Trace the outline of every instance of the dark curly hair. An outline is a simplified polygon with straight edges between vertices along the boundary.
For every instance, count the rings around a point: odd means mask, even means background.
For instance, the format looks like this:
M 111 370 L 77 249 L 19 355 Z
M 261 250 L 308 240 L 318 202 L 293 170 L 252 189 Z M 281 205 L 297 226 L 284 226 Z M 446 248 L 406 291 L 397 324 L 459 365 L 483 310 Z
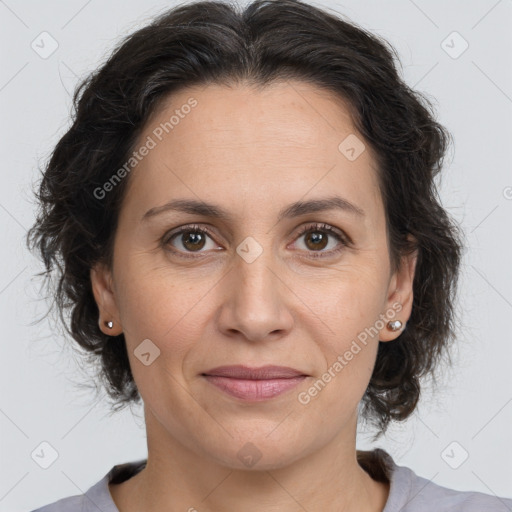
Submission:
M 44 274 L 56 307 L 67 331 L 98 367 L 98 376 L 116 409 L 141 400 L 132 376 L 123 333 L 113 338 L 102 333 L 98 325 L 99 312 L 91 289 L 90 270 L 97 261 L 112 265 L 112 251 L 119 210 L 129 178 L 125 178 L 100 200 L 94 193 L 128 160 L 148 119 L 171 93 L 193 85 L 248 83 L 262 87 L 274 81 L 299 79 L 331 92 L 348 104 L 354 125 L 377 160 L 379 185 L 384 202 L 392 270 L 397 270 L 401 256 L 418 249 L 412 312 L 406 328 L 394 342 L 380 342 L 374 371 L 362 401 L 362 416 L 372 421 L 383 434 L 391 420 L 405 420 L 414 410 L 420 397 L 420 378 L 434 372 L 446 351 L 455 335 L 455 298 L 462 249 L 461 232 L 442 207 L 434 179 L 441 168 L 452 135 L 436 121 L 432 103 L 423 95 L 407 86 L 399 76 L 394 60 L 400 61 L 392 45 L 339 16 L 297 0 L 256 0 L 244 8 L 222 1 L 204 1 L 182 4 L 158 16 L 148 25 L 130 35 L 118 45 L 103 65 L 79 84 L 73 98 L 72 125 L 53 150 L 35 194 L 40 208 L 36 222 L 27 235 L 27 246 L 41 255 L 45 266 Z

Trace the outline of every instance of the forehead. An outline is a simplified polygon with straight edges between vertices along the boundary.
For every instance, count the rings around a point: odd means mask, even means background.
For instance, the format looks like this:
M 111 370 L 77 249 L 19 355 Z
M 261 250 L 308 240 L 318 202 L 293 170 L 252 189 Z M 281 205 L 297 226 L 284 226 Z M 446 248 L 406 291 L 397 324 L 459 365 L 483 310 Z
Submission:
M 262 88 L 243 84 L 229 86 L 223 85 L 196 86 L 179 91 L 163 101 L 147 125 L 145 132 L 149 133 L 173 117 L 173 113 L 182 115 L 174 116 L 172 129 L 161 136 L 171 135 L 177 145 L 183 139 L 189 140 L 193 131 L 194 141 L 198 146 L 201 142 L 205 151 L 215 144 L 223 144 L 223 148 L 239 146 L 250 152 L 251 148 L 257 148 L 264 144 L 268 149 L 292 147 L 307 155 L 313 149 L 324 151 L 343 136 L 356 132 L 345 102 L 331 93 L 304 82 L 272 82 Z M 194 100 L 196 104 L 192 109 L 186 106 Z
M 151 138 L 153 147 L 141 161 L 131 179 L 137 186 L 130 186 L 130 193 L 149 195 L 153 206 L 163 203 L 174 197 L 196 197 L 204 200 L 217 198 L 220 191 L 226 200 L 245 201 L 252 199 L 275 198 L 279 203 L 296 201 L 306 195 L 317 196 L 336 191 L 371 212 L 379 198 L 375 162 L 368 147 L 354 160 L 348 159 L 342 150 L 346 137 L 356 137 L 359 144 L 363 144 L 362 136 L 357 135 L 346 103 L 332 93 L 303 82 L 276 82 L 262 88 L 256 88 L 249 85 L 213 85 L 189 87 L 172 94 L 162 102 L 147 123 L 139 139 L 139 146 Z

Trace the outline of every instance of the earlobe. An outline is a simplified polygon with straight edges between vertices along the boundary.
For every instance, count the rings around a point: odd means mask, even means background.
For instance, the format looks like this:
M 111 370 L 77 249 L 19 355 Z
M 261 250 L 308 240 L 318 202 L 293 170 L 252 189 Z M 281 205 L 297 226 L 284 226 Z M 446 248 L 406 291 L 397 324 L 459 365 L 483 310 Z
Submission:
M 90 277 L 93 294 L 99 311 L 98 326 L 103 333 L 111 336 L 115 336 L 122 333 L 122 328 L 117 307 L 115 295 L 113 289 L 112 275 L 110 270 L 103 264 L 97 263 L 90 271 Z
M 379 341 L 392 341 L 402 334 L 411 315 L 414 296 L 413 286 L 417 260 L 418 256 L 418 249 L 415 249 L 412 253 L 402 256 L 400 268 L 392 277 L 388 291 L 388 295 L 385 313 L 386 319 L 384 328 L 379 332 Z M 400 304 L 398 309 L 396 304 Z

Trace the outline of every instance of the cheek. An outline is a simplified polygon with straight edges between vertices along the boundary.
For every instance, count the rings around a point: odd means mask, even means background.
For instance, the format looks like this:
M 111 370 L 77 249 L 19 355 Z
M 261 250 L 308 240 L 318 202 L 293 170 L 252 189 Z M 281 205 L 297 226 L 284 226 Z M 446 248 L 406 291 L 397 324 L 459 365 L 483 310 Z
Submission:
M 335 336 L 340 347 L 344 346 L 349 338 L 356 335 L 361 331 L 375 324 L 385 303 L 387 276 L 374 262 L 366 262 L 362 264 L 353 264 L 342 267 L 329 279 L 323 281 L 322 289 L 314 292 L 317 302 L 314 309 L 319 312 L 328 329 L 331 338 Z
M 216 282 L 206 279 L 186 279 L 183 273 L 172 271 L 169 265 L 148 265 L 149 257 L 140 255 L 119 264 L 119 273 L 118 304 L 127 345 L 132 353 L 143 340 L 150 339 L 160 350 L 160 354 L 169 366 L 174 366 L 180 363 L 188 350 L 201 336 L 201 320 L 208 317 L 205 309 L 208 305 L 207 295 Z
M 373 304 L 367 301 L 368 309 L 358 309 L 352 304 L 348 309 L 345 304 L 342 308 L 327 313 L 326 318 L 331 319 L 329 335 L 319 336 L 317 343 L 320 347 L 323 359 L 323 371 L 315 377 L 301 399 L 301 403 L 308 403 L 312 413 L 316 410 L 318 414 L 323 414 L 326 410 L 342 421 L 346 416 L 348 411 L 355 413 L 358 404 L 362 399 L 371 377 L 375 363 L 378 346 L 378 334 L 372 328 L 379 313 Z
M 317 386 L 323 396 L 322 402 L 341 412 L 352 407 L 361 399 L 371 377 L 378 347 L 379 332 L 382 327 L 382 321 L 378 318 L 382 312 L 385 283 L 383 276 L 376 267 L 365 266 L 363 270 L 353 267 L 344 269 L 324 286 L 322 294 L 316 293 L 317 301 L 313 309 L 319 312 L 318 316 L 322 321 L 322 332 L 313 335 L 323 354 L 325 371 L 320 377 L 321 381 Z

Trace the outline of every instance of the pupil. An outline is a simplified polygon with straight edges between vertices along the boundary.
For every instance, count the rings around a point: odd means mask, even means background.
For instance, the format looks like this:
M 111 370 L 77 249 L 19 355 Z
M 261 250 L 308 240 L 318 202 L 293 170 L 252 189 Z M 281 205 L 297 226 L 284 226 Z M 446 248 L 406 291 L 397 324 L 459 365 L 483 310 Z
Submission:
M 308 241 L 313 239 L 313 244 L 318 244 L 318 243 L 322 244 L 321 247 L 312 247 L 315 249 L 322 249 L 326 246 L 326 242 L 327 238 L 324 234 L 317 232 L 311 232 L 308 238 Z M 324 242 L 323 244 L 321 243 Z
M 202 233 L 194 232 L 189 232 L 185 239 L 184 246 L 190 248 L 194 249 L 201 248 L 204 244 L 204 239 Z M 188 246 L 191 245 L 191 247 Z M 202 244 L 200 243 L 203 242 Z

